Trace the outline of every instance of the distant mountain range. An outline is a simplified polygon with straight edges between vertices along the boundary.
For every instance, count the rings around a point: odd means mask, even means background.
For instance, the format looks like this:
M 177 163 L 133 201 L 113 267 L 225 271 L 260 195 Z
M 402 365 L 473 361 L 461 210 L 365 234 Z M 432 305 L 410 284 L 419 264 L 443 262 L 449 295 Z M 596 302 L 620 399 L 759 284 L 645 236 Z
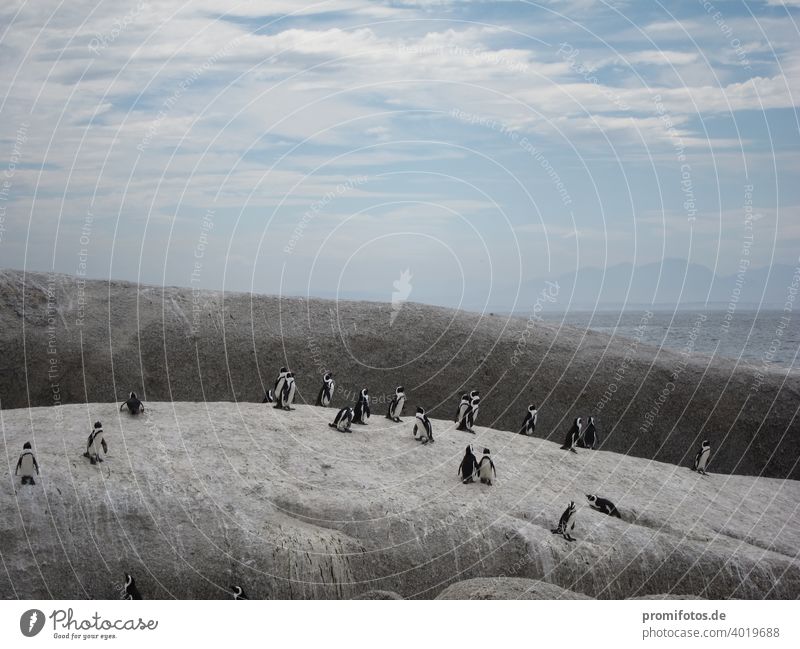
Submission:
M 740 278 L 737 274 L 717 275 L 706 266 L 679 259 L 667 259 L 662 262 L 635 266 L 630 263 L 622 263 L 606 268 L 588 267 L 572 272 L 523 282 L 515 308 L 514 297 L 517 287 L 496 286 L 486 306 L 485 296 L 469 295 L 461 306 L 453 302 L 453 295 L 421 294 L 419 290 L 410 298 L 417 302 L 448 307 L 458 307 L 470 311 L 513 312 L 519 315 L 530 313 L 536 300 L 549 281 L 558 284 L 558 293 L 554 301 L 543 304 L 547 313 L 589 309 L 609 309 L 649 307 L 656 309 L 726 308 L 735 299 L 738 308 L 776 308 L 784 304 L 795 268 L 789 265 L 777 264 L 770 267 L 748 268 Z M 389 297 L 389 292 L 349 291 L 328 291 L 314 291 L 312 296 L 325 299 L 358 300 L 385 302 Z

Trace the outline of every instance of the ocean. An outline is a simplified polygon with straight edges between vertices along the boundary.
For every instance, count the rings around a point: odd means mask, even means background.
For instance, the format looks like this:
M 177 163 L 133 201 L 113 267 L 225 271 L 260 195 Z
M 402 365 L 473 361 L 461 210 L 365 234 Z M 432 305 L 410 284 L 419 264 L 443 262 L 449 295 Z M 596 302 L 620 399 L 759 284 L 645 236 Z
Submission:
M 766 363 L 781 368 L 800 370 L 798 351 L 800 347 L 800 315 L 776 310 L 741 310 L 730 314 L 724 310 L 682 310 L 677 312 L 652 310 L 641 308 L 618 311 L 572 311 L 565 313 L 540 313 L 543 320 L 592 330 L 619 337 L 635 338 L 639 334 L 642 344 L 679 351 L 684 349 L 694 331 L 694 352 L 757 364 Z M 646 325 L 639 330 L 642 321 Z

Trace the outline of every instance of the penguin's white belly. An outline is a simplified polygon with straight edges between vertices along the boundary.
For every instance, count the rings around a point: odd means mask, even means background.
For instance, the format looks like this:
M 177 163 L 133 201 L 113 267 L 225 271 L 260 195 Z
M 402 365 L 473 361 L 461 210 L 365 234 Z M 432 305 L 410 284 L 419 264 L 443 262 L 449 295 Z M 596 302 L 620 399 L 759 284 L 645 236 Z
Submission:
M 99 455 L 102 449 L 102 444 L 101 442 L 103 438 L 102 436 L 95 436 L 95 437 L 90 445 L 88 450 L 89 454 L 93 456 L 95 455 Z

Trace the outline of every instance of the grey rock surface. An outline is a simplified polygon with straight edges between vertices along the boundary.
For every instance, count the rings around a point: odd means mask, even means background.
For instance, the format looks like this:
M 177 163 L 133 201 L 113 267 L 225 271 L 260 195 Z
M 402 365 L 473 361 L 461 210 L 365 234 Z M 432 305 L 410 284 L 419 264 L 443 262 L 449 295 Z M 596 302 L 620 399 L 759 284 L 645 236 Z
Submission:
M 643 346 L 632 347 L 630 340 L 540 322 L 406 303 L 396 313 L 390 304 L 288 298 L 139 285 L 116 281 L 91 281 L 63 275 L 0 271 L 0 405 L 3 409 L 69 403 L 119 401 L 130 389 L 152 401 L 260 401 L 282 364 L 296 372 L 299 402 L 314 403 L 324 370 L 333 369 L 338 383 L 333 406 L 352 405 L 361 387 L 369 387 L 376 413 L 383 414 L 397 384 L 405 385 L 410 407 L 421 403 L 433 417 L 451 419 L 461 392 L 480 388 L 483 398 L 478 424 L 517 431 L 530 402 L 539 405 L 538 436 L 561 442 L 574 416 L 595 416 L 603 449 L 688 466 L 703 438 L 712 443 L 711 468 L 716 472 L 800 479 L 800 425 L 796 416 L 800 395 L 799 375 Z M 568 296 L 559 296 L 559 306 L 568 303 Z
M 800 497 L 800 482 L 724 474 L 699 475 L 686 468 L 605 451 L 564 452 L 554 443 L 478 426 L 475 435 L 454 430 L 453 422 L 433 419 L 436 443 L 422 446 L 412 438 L 412 417 L 396 424 L 379 415 L 347 435 L 328 428 L 335 410 L 301 405 L 290 413 L 261 404 L 220 402 L 146 402 L 146 413 L 136 418 L 119 412 L 116 402 L 0 411 L 7 475 L 0 488 L 0 598 L 117 598 L 124 571 L 132 573 L 145 598 L 227 598 L 227 584 L 241 584 L 251 598 L 352 598 L 373 591 L 391 591 L 405 598 L 434 598 L 451 585 L 475 578 L 515 578 L 541 581 L 587 597 L 616 599 L 663 594 L 709 598 L 797 598 L 800 594 L 800 520 L 795 514 Z M 455 474 L 467 444 L 490 448 L 499 473 L 495 486 L 463 485 Z M 42 471 L 36 486 L 23 486 L 11 474 L 24 441 L 32 440 Z M 104 463 L 92 467 L 82 454 L 93 421 L 102 420 L 110 450 Z M 570 500 L 578 505 L 574 544 L 550 532 Z M 616 502 L 624 518 L 612 518 L 587 508 L 585 493 L 597 493 Z M 495 587 L 497 596 L 514 596 L 515 589 Z M 460 586 L 449 592 L 472 596 Z

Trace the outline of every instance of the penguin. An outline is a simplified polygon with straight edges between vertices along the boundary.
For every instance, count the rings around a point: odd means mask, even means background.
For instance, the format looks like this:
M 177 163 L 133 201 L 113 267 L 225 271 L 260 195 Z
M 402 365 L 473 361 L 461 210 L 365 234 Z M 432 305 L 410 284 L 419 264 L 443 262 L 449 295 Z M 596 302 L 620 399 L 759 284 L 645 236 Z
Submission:
M 105 440 L 101 422 L 98 421 L 94 423 L 94 428 L 90 433 L 87 442 L 87 449 L 83 456 L 89 459 L 93 465 L 104 461 L 100 454 L 101 447 L 104 454 L 108 454 L 108 447 Z
M 469 394 L 465 393 L 462 396 L 456 412 L 455 421 L 458 425 L 457 430 L 466 430 L 465 424 L 467 411 L 469 408 L 471 399 Z
M 229 587 L 233 595 L 233 600 L 247 600 L 249 599 L 242 588 L 237 585 L 231 585 Z
M 466 448 L 465 454 L 459 467 L 458 474 L 460 477 L 463 484 L 468 484 L 473 482 L 478 470 L 478 463 L 470 445 L 469 444 Z
M 576 506 L 572 500 L 561 516 L 557 527 L 550 531 L 554 534 L 561 534 L 566 540 L 571 542 L 577 540 L 571 536 L 569 532 L 574 530 L 575 524 Z
M 273 403 L 275 400 L 275 395 L 272 389 L 267 389 L 263 398 L 262 403 Z
M 293 373 L 288 371 L 284 377 L 282 390 L 278 395 L 275 408 L 279 408 L 287 411 L 294 410 L 292 407 L 296 391 L 296 385 Z
M 575 446 L 580 438 L 582 419 L 579 417 L 574 420 L 573 424 L 569 430 L 563 445 L 561 447 L 562 450 L 569 450 L 576 454 Z
M 144 407 L 141 401 L 139 400 L 134 392 L 130 392 L 129 397 L 120 407 L 120 411 L 122 411 L 127 407 L 130 414 L 133 415 L 137 415 L 144 412 Z
M 23 451 L 19 457 L 15 471 L 15 477 L 22 470 L 21 481 L 22 486 L 28 484 L 32 485 L 36 484 L 34 477 L 34 470 L 39 476 L 39 465 L 31 449 L 31 442 L 26 442 L 23 446 Z
M 434 443 L 432 431 L 432 426 L 430 421 L 422 407 L 417 407 L 416 411 L 414 428 L 413 429 L 413 435 L 416 440 L 422 442 L 422 444 Z
M 339 431 L 348 433 L 352 432 L 350 425 L 353 419 L 353 411 L 351 407 L 345 406 L 338 411 L 333 423 L 329 423 L 329 427 L 335 428 Z
M 596 449 L 598 440 L 595 423 L 593 417 L 589 417 L 588 423 L 580 437 L 577 445 L 582 448 L 591 449 Z
M 621 516 L 615 505 L 610 501 L 595 495 L 591 495 L 587 494 L 586 496 L 592 508 L 605 514 L 614 517 L 621 518 Z
M 703 475 L 707 475 L 705 470 L 710 456 L 711 445 L 707 440 L 703 440 L 702 444 L 695 457 L 692 471 L 693 470 Z
M 286 367 L 281 367 L 279 371 L 278 377 L 276 379 L 272 392 L 272 396 L 275 401 L 280 401 L 285 386 L 287 374 L 290 373 Z M 278 408 L 283 407 L 277 404 L 273 407 Z
M 482 457 L 478 465 L 478 474 L 481 483 L 491 486 L 496 478 L 496 470 L 493 462 L 490 456 L 490 449 L 484 448 Z
M 331 372 L 326 372 L 323 377 L 323 383 L 317 398 L 316 404 L 317 406 L 328 407 L 331 402 L 335 387 L 335 382 Z
M 466 416 L 466 430 L 471 433 L 475 433 L 473 428 L 478 412 L 481 399 L 477 390 L 473 390 L 470 394 L 471 401 Z
M 538 416 L 538 411 L 536 405 L 529 405 L 527 411 L 526 415 L 521 428 L 519 434 L 531 436 L 534 434 Z
M 406 397 L 403 386 L 398 386 L 395 391 L 395 394 L 390 403 L 386 417 L 387 418 L 397 423 L 401 422 L 400 416 L 402 412 L 406 399 Z
M 354 423 L 366 425 L 370 416 L 370 411 L 368 389 L 364 388 L 360 393 L 353 412 L 353 419 Z
M 125 577 L 124 592 L 122 599 L 129 600 L 141 600 L 142 598 L 133 578 L 129 573 L 125 573 Z

